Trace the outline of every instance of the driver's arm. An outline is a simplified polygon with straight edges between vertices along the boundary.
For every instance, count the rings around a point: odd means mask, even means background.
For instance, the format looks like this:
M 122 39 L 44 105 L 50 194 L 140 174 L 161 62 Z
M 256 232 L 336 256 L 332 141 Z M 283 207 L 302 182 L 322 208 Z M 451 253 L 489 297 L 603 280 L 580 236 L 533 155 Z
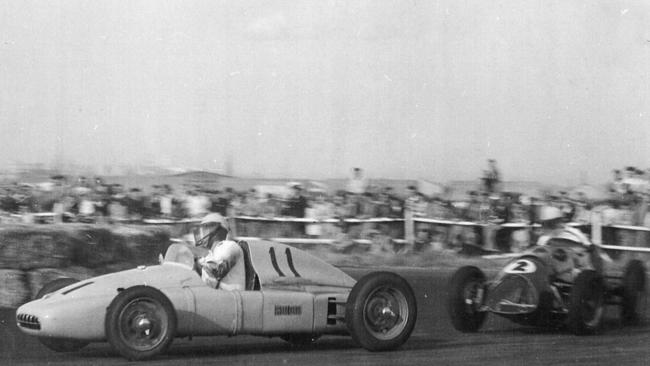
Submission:
M 235 266 L 237 258 L 236 252 L 231 249 L 229 243 L 226 242 L 220 245 L 216 245 L 213 249 L 202 261 L 202 265 L 205 271 L 209 273 L 218 281 L 224 278 L 233 267 Z
M 209 261 L 204 264 L 204 268 L 208 271 L 219 281 L 225 277 L 232 267 L 231 263 L 227 260 L 222 260 L 217 262 Z

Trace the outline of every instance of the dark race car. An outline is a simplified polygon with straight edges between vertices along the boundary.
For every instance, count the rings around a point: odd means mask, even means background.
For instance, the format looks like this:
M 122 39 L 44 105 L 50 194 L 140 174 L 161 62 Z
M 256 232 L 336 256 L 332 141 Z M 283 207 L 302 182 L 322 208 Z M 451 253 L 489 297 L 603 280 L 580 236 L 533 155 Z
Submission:
M 621 276 L 604 276 L 596 245 L 589 248 L 570 240 L 555 238 L 543 246 L 536 246 L 516 257 L 505 266 L 492 281 L 488 281 L 483 271 L 473 266 L 465 266 L 456 271 L 448 285 L 449 296 L 447 306 L 453 327 L 462 332 L 477 332 L 484 322 L 488 313 L 493 313 L 520 324 L 547 327 L 565 327 L 572 332 L 579 335 L 595 333 L 601 326 L 605 306 L 609 304 L 619 305 L 623 323 L 634 324 L 639 321 L 640 302 L 645 299 L 645 285 L 646 273 L 643 263 L 637 259 L 628 262 Z

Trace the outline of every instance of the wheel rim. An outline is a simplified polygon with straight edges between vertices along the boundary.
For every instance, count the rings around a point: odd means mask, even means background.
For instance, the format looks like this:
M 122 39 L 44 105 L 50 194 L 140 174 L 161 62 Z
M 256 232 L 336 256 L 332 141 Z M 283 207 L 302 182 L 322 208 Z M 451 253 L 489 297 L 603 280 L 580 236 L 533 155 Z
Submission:
M 364 321 L 367 329 L 375 338 L 385 340 L 392 339 L 399 335 L 405 329 L 409 315 L 408 303 L 405 295 L 400 291 L 391 287 L 384 287 L 374 290 L 368 297 L 364 305 Z
M 463 289 L 462 293 L 464 308 L 465 313 L 472 315 L 478 312 L 479 308 L 482 303 L 482 297 L 479 290 L 482 288 L 482 282 L 475 278 L 474 280 L 467 282 Z
M 154 348 L 162 343 L 168 330 L 169 324 L 166 314 L 162 306 L 157 302 L 151 299 L 134 299 L 123 308 L 119 315 L 119 335 L 126 345 L 134 349 L 140 351 L 146 351 Z

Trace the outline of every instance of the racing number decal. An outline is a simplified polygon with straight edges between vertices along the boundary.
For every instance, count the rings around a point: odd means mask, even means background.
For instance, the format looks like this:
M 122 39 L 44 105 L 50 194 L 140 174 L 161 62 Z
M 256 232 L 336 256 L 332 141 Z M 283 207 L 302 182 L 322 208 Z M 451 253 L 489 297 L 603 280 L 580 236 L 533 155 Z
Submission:
M 509 264 L 504 268 L 504 272 L 509 273 L 532 273 L 536 271 L 536 266 L 532 261 L 521 259 Z
M 271 262 L 273 267 L 280 277 L 286 277 L 285 275 L 279 267 L 277 260 L 275 251 L 274 247 L 270 247 L 269 251 Z M 295 277 L 302 277 L 295 269 L 291 252 L 289 248 L 286 248 L 285 253 L 289 267 L 289 268 Z
M 294 266 L 294 265 L 291 252 L 289 248 L 286 248 L 285 253 L 289 267 L 291 271 L 294 275 L 296 277 L 301 277 L 299 273 L 296 270 Z
M 523 272 L 526 268 L 526 262 L 522 261 L 520 261 L 516 263 L 517 265 L 516 267 L 512 269 L 512 271 L 517 272 Z
M 271 247 L 269 250 L 271 261 L 273 267 L 280 277 L 285 277 L 284 273 L 281 271 L 278 265 L 275 252 L 274 247 Z

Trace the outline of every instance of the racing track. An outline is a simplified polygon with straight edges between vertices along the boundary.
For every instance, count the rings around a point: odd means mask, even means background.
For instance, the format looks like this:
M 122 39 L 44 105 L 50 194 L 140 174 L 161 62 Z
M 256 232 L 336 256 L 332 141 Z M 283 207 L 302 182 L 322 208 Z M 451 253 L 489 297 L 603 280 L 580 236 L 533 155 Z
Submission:
M 622 328 L 619 322 L 617 309 L 612 307 L 607 310 L 607 322 L 602 335 L 579 337 L 560 331 L 542 330 L 520 326 L 490 315 L 483 329 L 477 334 L 463 334 L 454 330 L 447 319 L 444 306 L 446 282 L 451 273 L 424 269 L 403 269 L 397 271 L 412 284 L 418 299 L 418 321 L 411 339 L 398 351 L 382 353 L 371 353 L 354 345 L 349 337 L 324 337 L 311 347 L 293 347 L 279 339 L 248 337 L 222 337 L 196 338 L 192 341 L 175 340 L 168 354 L 143 364 L 152 365 L 264 365 L 394 365 L 563 365 L 640 365 L 650 363 L 650 323 L 646 320 L 642 326 Z M 56 354 L 41 346 L 38 341 L 19 332 L 14 323 L 14 311 L 0 309 L 0 365 L 48 364 L 53 365 L 117 365 L 132 364 L 113 353 L 108 343 L 92 344 L 78 353 Z M 356 278 L 366 273 L 367 269 L 343 269 Z

